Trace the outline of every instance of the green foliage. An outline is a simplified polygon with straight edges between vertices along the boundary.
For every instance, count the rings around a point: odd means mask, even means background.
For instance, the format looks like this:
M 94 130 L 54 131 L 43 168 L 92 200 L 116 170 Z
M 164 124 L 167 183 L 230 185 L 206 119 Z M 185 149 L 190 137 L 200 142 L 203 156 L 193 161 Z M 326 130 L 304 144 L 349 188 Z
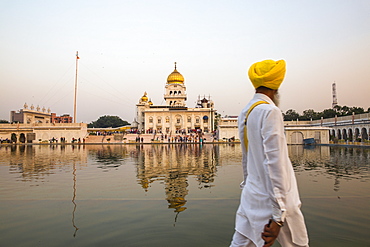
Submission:
M 9 121 L 0 119 L 0 123 L 9 123 Z
M 111 127 L 114 128 L 124 126 L 130 124 L 128 122 L 123 120 L 119 117 L 118 116 L 114 116 L 104 115 L 105 116 L 101 116 L 98 120 L 94 121 L 87 126 L 90 128 L 107 128 Z
M 215 114 L 214 123 L 214 129 L 217 129 L 221 118 L 221 114 L 217 113 Z
M 285 114 L 283 113 L 285 122 L 286 121 L 297 120 L 297 119 L 305 121 L 314 120 L 318 120 L 322 118 L 320 117 L 327 118 L 333 118 L 336 116 L 340 117 L 341 116 L 348 116 L 353 114 L 359 114 L 366 113 L 363 107 L 355 107 L 341 106 L 337 105 L 332 108 L 325 109 L 321 112 L 316 112 L 312 109 L 305 110 L 302 115 L 301 115 L 294 110 L 292 109 L 287 110 Z M 370 114 L 370 106 L 367 110 Z
M 285 122 L 286 121 L 297 120 L 299 117 L 299 113 L 298 113 L 294 110 L 293 109 L 288 109 L 290 110 L 287 110 L 285 114 L 283 114 Z
M 308 109 L 308 110 L 303 111 L 303 115 L 299 117 L 299 120 L 310 121 L 308 120 L 315 119 L 319 119 L 318 115 L 320 114 L 316 112 L 312 109 Z
M 334 109 L 332 109 L 328 108 L 330 109 L 325 109 L 321 114 L 322 117 L 325 118 L 332 118 L 336 116 L 337 115 L 338 117 L 338 112 Z

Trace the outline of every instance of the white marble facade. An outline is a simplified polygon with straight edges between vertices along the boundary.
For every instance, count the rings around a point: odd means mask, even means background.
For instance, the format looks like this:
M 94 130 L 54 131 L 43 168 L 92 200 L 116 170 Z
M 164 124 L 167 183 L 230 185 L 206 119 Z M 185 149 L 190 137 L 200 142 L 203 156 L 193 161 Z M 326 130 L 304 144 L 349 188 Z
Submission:
M 139 99 L 139 103 L 136 105 L 137 109 L 136 116 L 136 122 L 138 129 L 141 133 L 158 133 L 169 134 L 182 133 L 197 132 L 210 133 L 214 131 L 214 122 L 216 111 L 214 108 L 214 104 L 210 97 L 199 97 L 197 104 L 194 108 L 188 108 L 186 104 L 187 96 L 186 91 L 186 87 L 184 83 L 184 78 L 177 70 L 175 62 L 175 70 L 168 76 L 164 95 L 165 105 L 154 105 L 148 97 L 146 91 L 143 96 Z

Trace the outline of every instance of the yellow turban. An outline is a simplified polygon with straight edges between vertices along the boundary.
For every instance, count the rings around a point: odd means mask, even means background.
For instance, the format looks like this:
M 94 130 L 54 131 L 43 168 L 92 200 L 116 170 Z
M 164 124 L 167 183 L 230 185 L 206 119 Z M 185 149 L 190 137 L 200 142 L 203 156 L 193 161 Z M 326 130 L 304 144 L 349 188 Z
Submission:
M 265 60 L 260 62 L 254 63 L 250 68 L 248 72 L 249 77 L 253 85 L 256 89 L 261 86 L 263 86 L 274 90 L 278 89 L 284 78 L 286 70 L 286 64 L 284 60 L 275 61 L 271 60 Z

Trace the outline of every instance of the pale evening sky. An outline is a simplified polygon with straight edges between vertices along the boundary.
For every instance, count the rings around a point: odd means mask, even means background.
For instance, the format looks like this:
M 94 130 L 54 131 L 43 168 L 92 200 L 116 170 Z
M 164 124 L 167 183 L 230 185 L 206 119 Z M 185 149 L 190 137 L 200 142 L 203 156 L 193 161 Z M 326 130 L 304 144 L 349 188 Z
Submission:
M 149 1 L 131 0 L 82 1 L 70 0 L 60 1 L 22 0 L 8 1 L 0 0 L 0 87 L 0 119 L 9 120 L 10 111 L 22 109 L 24 104 L 49 108 L 58 115 L 67 114 L 73 115 L 73 95 L 75 76 L 75 52 L 79 51 L 77 122 L 91 123 L 103 115 L 116 115 L 131 123 L 135 116 L 135 106 L 145 90 L 155 105 L 164 104 L 163 97 L 167 76 L 173 71 L 175 61 L 179 72 L 184 76 L 188 94 L 187 107 L 194 107 L 198 95 L 210 95 L 215 103 L 215 108 L 223 115 L 237 115 L 253 95 L 254 90 L 247 76 L 247 70 L 252 63 L 266 59 L 285 59 L 287 63 L 286 78 L 281 87 L 281 110 L 294 109 L 300 113 L 308 108 L 320 111 L 331 107 L 332 99 L 331 84 L 336 81 L 338 105 L 357 106 L 367 109 L 370 105 L 370 1 L 366 0 L 296 0 L 274 1 L 223 0 L 193 1 L 157 0 Z

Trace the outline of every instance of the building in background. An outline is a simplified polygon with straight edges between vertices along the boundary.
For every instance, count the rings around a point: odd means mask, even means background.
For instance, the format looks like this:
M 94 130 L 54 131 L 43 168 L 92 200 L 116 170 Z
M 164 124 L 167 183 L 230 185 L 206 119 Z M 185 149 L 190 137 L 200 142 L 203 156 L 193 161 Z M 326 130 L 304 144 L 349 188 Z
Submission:
M 18 112 L 14 111 L 10 111 L 10 122 L 13 123 L 22 123 L 26 124 L 43 123 L 50 123 L 51 119 L 51 116 L 50 109 L 46 110 L 44 106 L 42 109 L 38 106 L 35 108 L 32 104 L 29 110 L 27 103 L 24 103 L 24 108 L 19 110 Z
M 238 125 L 237 124 L 238 120 L 238 116 L 223 116 L 225 117 L 221 117 L 220 121 L 219 121 L 217 133 L 217 137 L 219 140 L 228 141 L 235 141 L 235 139 L 239 139 Z
M 73 123 L 73 117 L 72 117 L 68 114 L 64 114 L 60 116 L 56 116 L 56 113 L 52 113 L 51 116 L 51 123 Z
M 35 108 L 32 104 L 30 108 L 29 109 L 27 103 L 25 103 L 23 108 L 16 112 L 17 111 L 11 111 L 10 114 L 10 122 L 13 123 L 33 124 L 46 123 L 71 123 L 73 122 L 73 118 L 68 114 L 64 114 L 60 116 L 57 116 L 56 113 L 51 113 L 51 112 L 50 108 L 46 110 L 44 106 L 42 109 L 38 106 Z
M 184 83 L 184 78 L 177 70 L 175 62 L 175 70 L 168 76 L 164 94 L 165 105 L 154 105 L 148 97 L 146 91 L 144 94 L 139 100 L 139 102 L 136 106 L 136 118 L 134 122 L 141 133 L 157 133 L 170 134 L 195 132 L 210 133 L 214 131 L 214 123 L 216 112 L 213 101 L 211 100 L 210 96 L 198 97 L 198 102 L 194 108 L 188 108 L 186 104 L 187 96 L 186 91 L 186 87 Z

